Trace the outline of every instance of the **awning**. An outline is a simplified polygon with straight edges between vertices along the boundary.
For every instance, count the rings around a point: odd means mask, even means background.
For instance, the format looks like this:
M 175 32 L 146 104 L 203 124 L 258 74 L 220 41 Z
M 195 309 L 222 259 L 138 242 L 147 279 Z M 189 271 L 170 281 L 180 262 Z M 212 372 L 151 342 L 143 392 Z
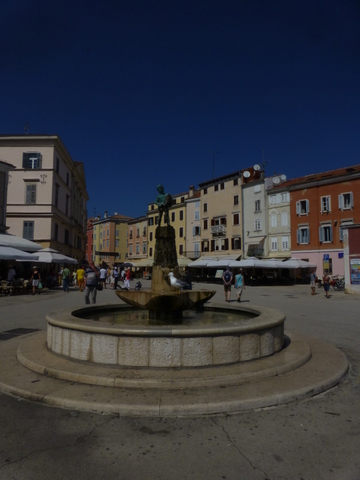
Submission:
M 30 259 L 25 260 L 23 261 L 32 262 L 45 263 L 68 264 L 76 264 L 78 263 L 76 259 L 66 256 L 55 250 L 50 248 L 46 248 L 39 251 L 34 254 L 29 255 Z
M 20 237 L 6 233 L 2 233 L 4 234 L 0 234 L 0 246 L 6 246 L 19 249 L 28 252 L 35 252 L 41 250 L 42 246 L 36 243 Z
M 20 250 L 15 248 L 4 246 L 0 246 L 0 260 L 16 260 L 23 261 L 27 260 L 34 261 L 38 259 L 38 258 L 37 254 L 31 254 Z
M 230 262 L 236 261 L 236 260 L 241 255 L 237 254 L 229 255 L 223 255 L 219 254 L 217 255 L 205 255 L 192 262 L 190 262 L 188 266 L 197 268 L 198 267 L 214 267 L 219 266 L 220 269 L 222 265 L 225 267 L 230 266 Z
M 145 258 L 147 259 L 143 259 L 136 262 L 135 261 L 131 262 L 133 263 L 133 267 L 152 267 L 153 265 L 154 259 L 152 258 Z
M 247 255 L 248 257 L 253 256 L 261 256 L 263 253 L 263 248 L 264 250 L 263 244 L 265 239 L 264 235 L 263 237 L 258 237 L 249 239 L 252 242 L 247 244 Z

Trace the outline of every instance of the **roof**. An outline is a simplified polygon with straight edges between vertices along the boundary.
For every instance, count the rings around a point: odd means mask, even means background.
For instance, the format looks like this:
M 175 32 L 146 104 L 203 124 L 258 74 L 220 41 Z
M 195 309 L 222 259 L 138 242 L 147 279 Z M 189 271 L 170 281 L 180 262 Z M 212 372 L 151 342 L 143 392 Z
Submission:
M 277 186 L 274 186 L 273 190 L 278 189 L 282 189 L 286 188 L 291 189 L 296 189 L 296 187 L 301 187 L 308 184 L 329 183 L 333 181 L 340 181 L 344 178 L 353 177 L 360 177 L 360 165 L 354 165 L 356 166 L 345 167 L 338 169 L 320 173 L 312 174 L 286 181 Z

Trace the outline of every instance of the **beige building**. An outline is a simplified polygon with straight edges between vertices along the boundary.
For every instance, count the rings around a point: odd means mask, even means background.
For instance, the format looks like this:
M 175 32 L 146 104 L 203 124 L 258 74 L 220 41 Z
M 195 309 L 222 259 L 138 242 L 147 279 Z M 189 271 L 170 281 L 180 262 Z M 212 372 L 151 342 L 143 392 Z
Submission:
M 94 219 L 92 226 L 93 228 L 93 258 L 95 265 L 100 265 L 103 261 L 111 266 L 116 262 L 125 262 L 127 258 L 127 236 L 128 222 L 131 221 L 131 217 L 120 215 L 116 213 L 109 217 L 106 211 L 103 219 L 98 218 Z
M 241 191 L 242 175 L 239 171 L 198 184 L 201 191 L 201 254 L 216 257 L 224 255 L 236 259 L 242 256 L 243 251 L 242 244 L 242 204 Z
M 17 167 L 9 174 L 7 204 L 7 223 L 10 233 L 38 243 L 44 248 L 49 247 L 53 248 L 68 256 L 81 260 L 85 255 L 86 231 L 86 205 L 88 198 L 83 163 L 73 161 L 58 135 L 0 135 L 0 159 Z

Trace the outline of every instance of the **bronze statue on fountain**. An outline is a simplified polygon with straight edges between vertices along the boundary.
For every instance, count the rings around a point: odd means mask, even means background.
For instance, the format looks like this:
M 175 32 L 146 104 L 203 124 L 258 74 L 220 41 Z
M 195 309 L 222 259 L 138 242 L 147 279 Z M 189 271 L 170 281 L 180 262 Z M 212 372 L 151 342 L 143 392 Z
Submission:
M 202 305 L 214 295 L 216 291 L 200 290 L 183 291 L 180 286 L 181 282 L 175 282 L 174 279 L 179 277 L 179 270 L 176 249 L 176 239 L 175 230 L 170 224 L 169 210 L 173 204 L 171 194 L 165 193 L 163 185 L 157 185 L 158 195 L 155 202 L 158 206 L 159 214 L 158 224 L 155 234 L 155 248 L 151 287 L 152 288 L 135 291 L 116 291 L 116 293 L 123 301 L 136 307 L 148 310 L 150 319 L 162 320 L 167 322 L 181 320 L 183 310 L 198 308 Z M 171 272 L 173 281 L 169 282 L 169 275 Z M 161 226 L 162 218 L 166 225 Z

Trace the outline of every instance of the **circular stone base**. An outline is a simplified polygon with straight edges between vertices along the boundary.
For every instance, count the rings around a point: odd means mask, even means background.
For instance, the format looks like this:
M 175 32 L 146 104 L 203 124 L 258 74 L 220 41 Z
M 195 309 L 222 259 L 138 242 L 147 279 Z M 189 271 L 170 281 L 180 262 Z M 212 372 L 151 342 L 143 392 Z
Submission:
M 197 368 L 192 369 L 192 381 L 187 369 L 181 373 L 188 377 L 174 376 L 175 369 L 160 369 L 160 375 L 155 376 L 155 369 L 147 379 L 145 369 L 123 369 L 119 367 L 97 366 L 84 362 L 65 359 L 46 350 L 44 331 L 4 342 L 0 351 L 0 390 L 5 393 L 59 407 L 101 413 L 135 416 L 171 416 L 208 415 L 243 412 L 252 409 L 274 406 L 307 398 L 325 391 L 340 382 L 348 370 L 348 362 L 344 354 L 336 348 L 321 341 L 294 334 L 290 334 L 291 342 L 280 354 L 238 365 L 239 369 L 235 371 L 232 366 Z M 96 378 L 103 379 L 93 385 L 81 383 Z M 172 377 L 175 383 L 174 388 L 169 386 Z M 165 383 L 161 387 L 161 379 L 165 374 Z M 158 382 L 157 389 L 152 382 Z M 217 380 L 224 374 L 222 381 Z M 63 378 L 53 378 L 47 375 Z

